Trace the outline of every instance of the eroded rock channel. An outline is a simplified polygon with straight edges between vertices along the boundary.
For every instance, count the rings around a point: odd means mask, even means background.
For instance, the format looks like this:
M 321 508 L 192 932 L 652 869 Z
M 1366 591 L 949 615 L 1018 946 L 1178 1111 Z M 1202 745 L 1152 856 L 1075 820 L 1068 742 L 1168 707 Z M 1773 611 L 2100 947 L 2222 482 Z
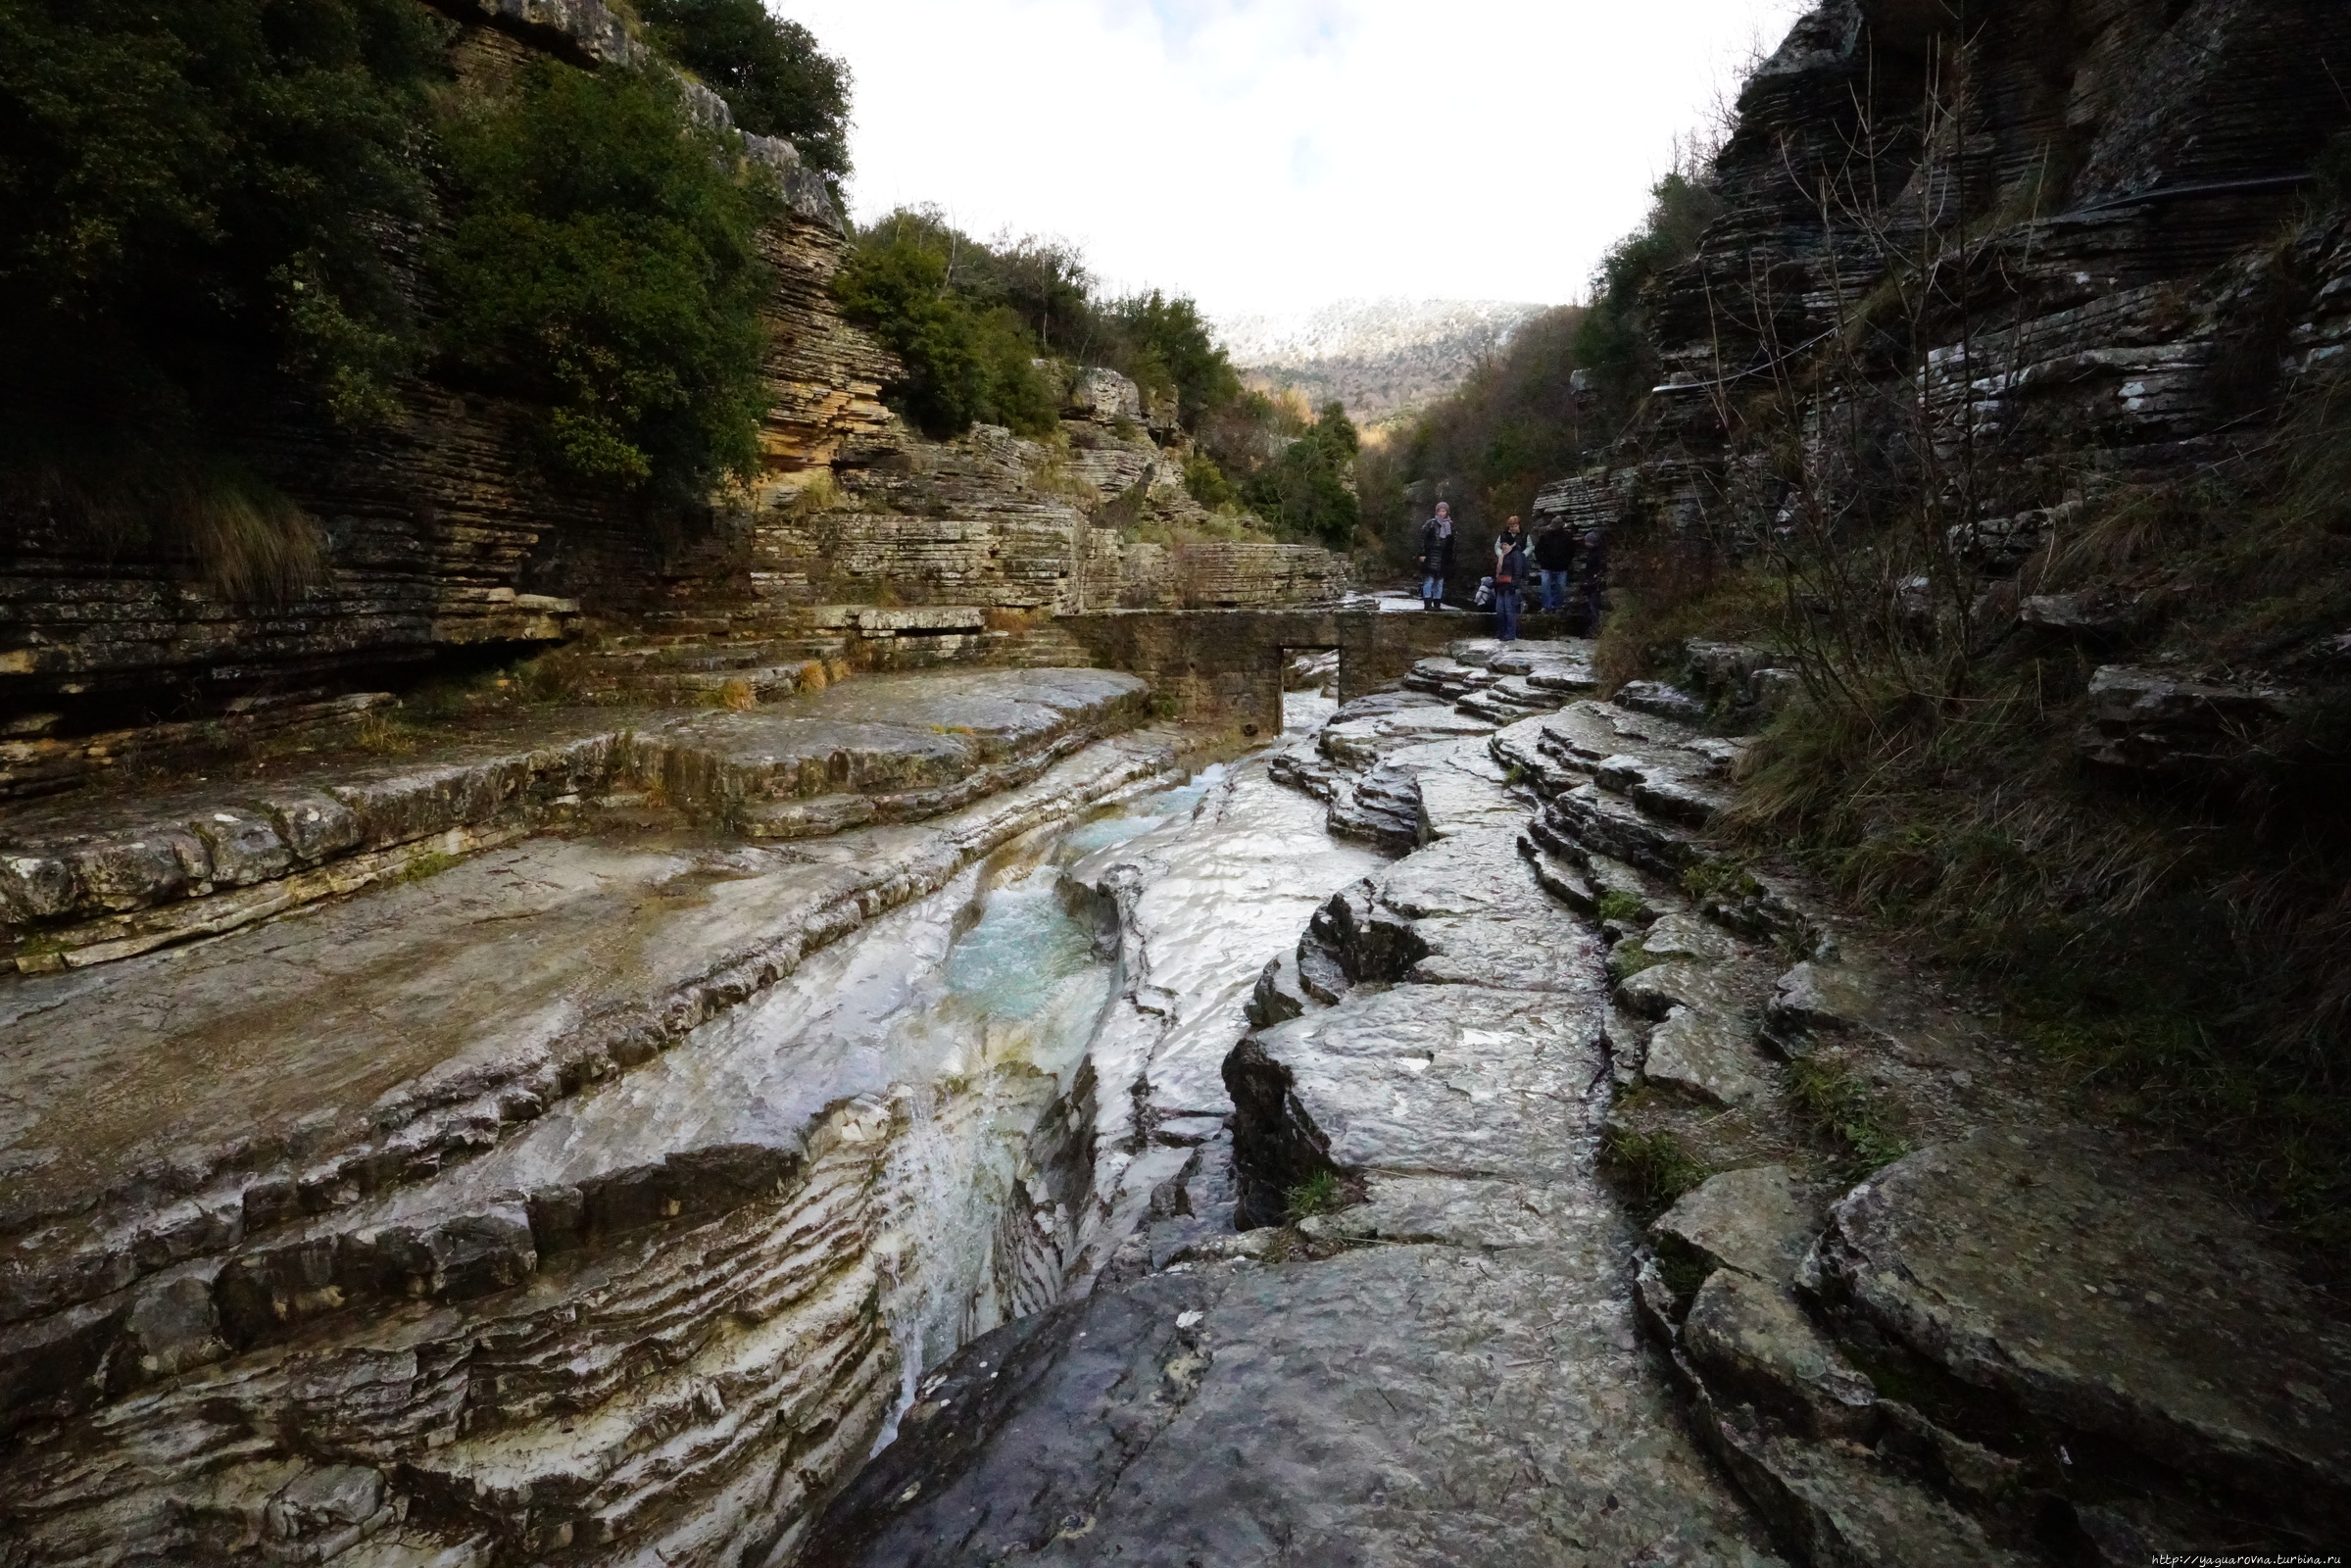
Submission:
M 1689 693 L 1594 697 L 1584 645 L 1468 643 L 1347 708 L 1303 694 L 1278 746 L 1213 762 L 1143 718 L 1140 682 L 1096 670 L 988 672 L 884 682 L 422 773 L 319 785 L 353 819 L 346 858 L 446 842 L 469 858 L 270 908 L 272 879 L 171 887 L 180 941 L 87 949 L 9 984 L 0 1533 L 9 1562 L 719 1563 L 2072 1564 L 2244 1543 L 2306 1548 L 2344 1523 L 2351 1350 L 2327 1306 L 2184 1165 L 2068 1125 L 1981 1020 L 1769 875 L 1721 871 L 1704 835 L 1741 743 L 1694 728 Z M 1912 1152 L 1867 1174 L 1804 1119 L 1794 1087 L 1804 1062 L 1902 1100 Z M 1639 1151 L 1667 1131 L 1706 1163 L 1672 1206 L 1641 1204 Z M 172 823 L 126 819 L 53 851 L 62 866 L 159 841 Z M 922 721 L 945 701 L 977 725 Z

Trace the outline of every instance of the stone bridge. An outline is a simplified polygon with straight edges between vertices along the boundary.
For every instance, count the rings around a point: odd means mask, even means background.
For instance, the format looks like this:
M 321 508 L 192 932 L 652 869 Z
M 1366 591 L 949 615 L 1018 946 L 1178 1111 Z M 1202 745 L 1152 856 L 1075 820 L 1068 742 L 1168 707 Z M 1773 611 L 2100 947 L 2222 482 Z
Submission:
M 1282 721 L 1283 668 L 1292 653 L 1335 648 L 1340 654 L 1339 691 L 1342 702 L 1396 684 L 1421 659 L 1444 654 L 1454 639 L 1494 635 L 1494 619 L 1491 613 L 1382 612 L 1308 607 L 1275 610 L 1121 611 L 1059 616 L 1053 624 L 1085 647 L 1099 664 L 1143 675 L 1160 695 L 1174 700 L 1187 718 L 1230 721 L 1250 733 L 1278 734 Z M 1520 617 L 1523 636 L 1565 636 L 1564 617 L 1535 614 Z

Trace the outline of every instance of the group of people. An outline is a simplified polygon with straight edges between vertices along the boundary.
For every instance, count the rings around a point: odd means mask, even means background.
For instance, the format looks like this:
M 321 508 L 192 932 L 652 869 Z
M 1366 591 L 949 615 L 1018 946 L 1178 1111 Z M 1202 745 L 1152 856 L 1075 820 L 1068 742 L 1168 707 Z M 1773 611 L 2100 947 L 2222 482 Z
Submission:
M 1490 587 L 1500 640 L 1516 640 L 1523 594 L 1532 577 L 1539 585 L 1541 610 L 1551 614 L 1568 612 L 1572 600 L 1587 618 L 1588 632 L 1602 609 L 1600 542 L 1596 531 L 1581 538 L 1560 522 L 1551 522 L 1529 544 L 1519 517 L 1513 514 L 1494 541 L 1494 569 L 1482 588 Z M 1421 531 L 1421 595 L 1425 612 L 1439 611 L 1452 570 L 1455 528 L 1448 504 L 1440 502 Z

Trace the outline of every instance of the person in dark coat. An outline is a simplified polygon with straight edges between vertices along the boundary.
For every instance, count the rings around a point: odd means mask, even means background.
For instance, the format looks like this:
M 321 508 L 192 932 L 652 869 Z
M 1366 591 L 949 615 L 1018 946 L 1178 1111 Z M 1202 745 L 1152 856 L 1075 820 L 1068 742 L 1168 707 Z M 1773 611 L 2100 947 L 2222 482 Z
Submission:
M 1530 567 L 1518 517 L 1512 515 L 1495 541 L 1496 564 L 1493 579 L 1498 638 L 1505 642 L 1516 640 L 1521 589 Z
M 1454 530 L 1448 503 L 1439 502 L 1433 515 L 1422 525 L 1420 566 L 1422 573 L 1421 595 L 1425 611 L 1434 612 L 1440 609 L 1444 591 L 1451 569 Z
M 1538 536 L 1534 548 L 1535 564 L 1539 571 L 1542 591 L 1542 610 L 1547 613 L 1559 613 L 1566 606 L 1575 550 L 1575 538 L 1562 523 L 1554 521 Z

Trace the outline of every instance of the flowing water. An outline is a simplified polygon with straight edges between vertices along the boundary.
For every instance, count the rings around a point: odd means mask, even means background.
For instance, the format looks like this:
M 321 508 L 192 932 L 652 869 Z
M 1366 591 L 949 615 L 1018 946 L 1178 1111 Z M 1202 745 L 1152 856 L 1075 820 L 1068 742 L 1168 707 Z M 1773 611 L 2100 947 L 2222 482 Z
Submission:
M 1294 943 L 1314 904 L 1378 862 L 1374 855 L 1326 836 L 1320 806 L 1271 783 L 1262 754 L 1212 765 L 1087 818 L 1029 836 L 931 897 L 885 915 L 805 961 L 799 971 L 627 1077 L 564 1103 L 453 1179 L 489 1190 L 530 1190 L 674 1149 L 748 1144 L 798 1149 L 813 1161 L 846 1106 L 889 1138 L 857 1222 L 880 1286 L 880 1309 L 902 1363 L 899 1398 L 880 1442 L 889 1442 L 924 1372 L 973 1336 L 1085 1288 L 1135 1212 L 1118 1199 L 1118 1175 L 1146 1139 L 1137 1108 L 1218 1113 L 1227 1108 L 1217 1066 L 1247 1027 L 1241 1006 L 1265 960 Z M 1327 701 L 1294 696 L 1299 722 L 1318 722 Z

